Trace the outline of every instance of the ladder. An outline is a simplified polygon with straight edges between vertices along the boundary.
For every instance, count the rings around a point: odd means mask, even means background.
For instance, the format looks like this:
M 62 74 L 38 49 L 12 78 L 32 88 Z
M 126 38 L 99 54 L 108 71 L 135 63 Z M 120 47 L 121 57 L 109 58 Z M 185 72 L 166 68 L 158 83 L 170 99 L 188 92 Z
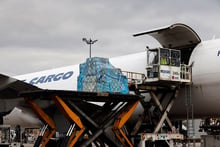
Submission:
M 190 145 L 194 145 L 192 146 L 195 147 L 195 129 L 194 114 L 194 106 L 192 100 L 192 94 L 191 85 L 192 87 L 191 83 L 187 83 L 185 86 L 185 103 L 187 115 L 187 133 L 188 147 L 190 147 Z M 191 141 L 193 141 L 193 144 L 191 144 Z

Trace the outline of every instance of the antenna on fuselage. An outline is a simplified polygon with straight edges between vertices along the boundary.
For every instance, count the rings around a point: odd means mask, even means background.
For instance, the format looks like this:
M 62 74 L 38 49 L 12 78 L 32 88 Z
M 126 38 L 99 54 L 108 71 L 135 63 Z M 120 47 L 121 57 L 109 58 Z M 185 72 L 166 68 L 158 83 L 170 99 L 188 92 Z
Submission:
M 86 42 L 89 46 L 89 58 L 91 58 L 91 45 L 98 41 L 99 40 L 93 40 L 90 38 L 89 40 L 85 38 L 82 38 L 82 41 Z

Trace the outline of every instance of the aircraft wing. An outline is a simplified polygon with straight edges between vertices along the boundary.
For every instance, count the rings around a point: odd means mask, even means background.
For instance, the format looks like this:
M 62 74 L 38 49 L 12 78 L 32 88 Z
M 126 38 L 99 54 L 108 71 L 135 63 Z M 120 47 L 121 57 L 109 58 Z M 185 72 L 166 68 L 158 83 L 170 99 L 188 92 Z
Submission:
M 37 87 L 24 82 L 13 78 L 2 74 L 0 74 L 0 99 L 12 99 L 17 98 L 19 93 L 21 92 L 28 91 L 39 90 L 41 89 Z

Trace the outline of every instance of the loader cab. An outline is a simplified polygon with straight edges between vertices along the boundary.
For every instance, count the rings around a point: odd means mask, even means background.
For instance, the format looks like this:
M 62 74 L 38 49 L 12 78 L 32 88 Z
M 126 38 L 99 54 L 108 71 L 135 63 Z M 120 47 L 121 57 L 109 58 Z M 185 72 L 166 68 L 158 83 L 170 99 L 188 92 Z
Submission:
M 148 82 L 152 81 L 179 81 L 180 83 L 181 79 L 181 67 L 182 65 L 180 64 L 181 60 L 181 54 L 180 50 L 165 48 L 156 48 L 154 49 L 148 49 L 147 52 L 147 75 L 147 80 Z

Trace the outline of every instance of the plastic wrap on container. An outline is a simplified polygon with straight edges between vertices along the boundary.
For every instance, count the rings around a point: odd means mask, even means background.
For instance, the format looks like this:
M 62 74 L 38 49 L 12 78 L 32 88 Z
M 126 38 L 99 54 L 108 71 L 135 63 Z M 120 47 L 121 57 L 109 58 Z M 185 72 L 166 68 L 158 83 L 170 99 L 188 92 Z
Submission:
M 80 75 L 78 76 L 77 89 L 79 91 L 99 92 L 103 92 L 116 93 L 126 94 L 129 92 L 127 79 L 126 76 L 124 76 L 120 70 L 111 65 L 108 59 L 104 58 L 92 57 L 94 58 L 88 58 L 85 63 L 80 64 Z

